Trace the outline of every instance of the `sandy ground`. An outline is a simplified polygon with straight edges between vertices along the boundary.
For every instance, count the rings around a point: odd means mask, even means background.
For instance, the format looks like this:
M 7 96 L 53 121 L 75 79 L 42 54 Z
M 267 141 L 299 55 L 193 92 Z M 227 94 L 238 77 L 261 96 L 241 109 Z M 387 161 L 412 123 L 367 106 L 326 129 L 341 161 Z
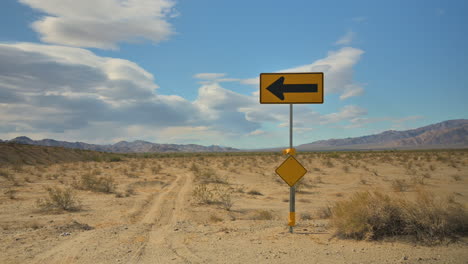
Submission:
M 287 224 L 289 188 L 273 171 L 287 157 L 283 156 L 188 157 L 183 158 L 131 159 L 118 162 L 89 162 L 65 163 L 46 166 L 10 166 L 1 168 L 0 187 L 0 263 L 284 263 L 288 262 L 305 263 L 468 263 L 468 238 L 435 246 L 426 246 L 415 242 L 409 238 L 395 238 L 378 241 L 361 241 L 341 239 L 335 236 L 329 220 L 321 216 L 324 207 L 348 198 L 357 191 L 376 190 L 411 199 L 417 190 L 423 188 L 439 196 L 448 196 L 468 206 L 468 151 L 454 152 L 412 152 L 356 154 L 351 153 L 298 155 L 297 159 L 308 169 L 296 198 L 297 224 L 293 234 L 289 234 Z M 72 187 L 83 207 L 80 211 L 41 211 L 35 200 L 47 197 L 46 186 Z M 77 188 L 76 182 L 86 173 L 99 177 L 112 176 L 117 184 L 117 189 L 110 194 Z M 193 191 L 203 185 L 216 196 L 228 198 L 233 204 L 229 209 L 229 202 L 202 204 Z M 404 190 L 395 189 L 394 180 L 405 180 Z

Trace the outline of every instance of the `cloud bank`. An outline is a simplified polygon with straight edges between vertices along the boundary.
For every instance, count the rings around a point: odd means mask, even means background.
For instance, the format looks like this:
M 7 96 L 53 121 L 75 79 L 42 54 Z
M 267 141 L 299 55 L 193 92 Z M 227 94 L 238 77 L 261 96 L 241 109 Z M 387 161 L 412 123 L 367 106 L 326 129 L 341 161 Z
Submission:
M 28 43 L 16 43 L 14 44 L 0 44 L 0 124 L 0 138 L 7 139 L 20 135 L 26 135 L 36 138 L 50 137 L 65 140 L 81 140 L 98 143 L 108 143 L 120 140 L 142 139 L 160 142 L 215 142 L 226 145 L 234 140 L 239 141 L 260 136 L 267 136 L 270 130 L 263 127 L 267 123 L 281 129 L 288 124 L 289 115 L 285 105 L 259 105 L 257 95 L 245 95 L 224 88 L 220 84 L 227 79 L 225 73 L 204 73 L 193 76 L 210 82 L 201 84 L 198 90 L 198 96 L 193 102 L 177 95 L 158 95 L 157 78 L 133 62 L 122 59 L 98 56 L 89 50 L 80 48 Z M 351 77 L 348 73 L 363 51 L 350 48 L 345 48 L 336 52 L 332 52 L 325 58 L 309 65 L 288 69 L 292 71 L 316 69 L 321 68 L 327 70 L 328 89 L 346 94 L 346 89 L 342 89 L 340 85 L 352 83 Z M 351 105 L 344 106 L 338 113 L 321 114 L 304 105 L 297 105 L 295 109 L 295 126 L 298 132 L 306 132 L 311 130 L 311 124 L 332 124 L 363 117 L 367 114 L 367 110 Z
M 91 0 L 20 0 L 20 2 L 45 14 L 42 18 L 34 22 L 31 26 L 40 36 L 42 42 L 78 47 L 82 47 L 106 49 L 117 49 L 117 43 L 124 41 L 131 42 L 140 41 L 144 39 L 157 43 L 170 37 L 175 32 L 167 19 L 177 14 L 174 8 L 175 2 L 171 0 L 131 0 L 127 1 L 111 0 L 101 0 L 97 1 Z

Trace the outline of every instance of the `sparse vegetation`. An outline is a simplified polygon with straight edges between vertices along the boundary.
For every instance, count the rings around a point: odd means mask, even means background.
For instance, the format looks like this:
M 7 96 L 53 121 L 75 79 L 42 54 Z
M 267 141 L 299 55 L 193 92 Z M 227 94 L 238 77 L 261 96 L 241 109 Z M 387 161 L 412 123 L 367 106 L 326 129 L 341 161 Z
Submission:
M 77 211 L 81 209 L 81 204 L 74 193 L 73 189 L 69 188 L 51 187 L 46 187 L 46 191 L 49 196 L 43 199 L 38 199 L 36 203 L 41 211 L 58 210 L 73 211 Z
M 14 189 L 9 188 L 9 190 L 8 188 L 5 192 L 5 194 L 9 199 L 13 200 L 18 198 L 16 196 L 18 192 L 18 191 Z
M 332 216 L 332 224 L 336 229 L 337 236 L 358 239 L 366 239 L 370 240 L 399 235 L 410 235 L 414 237 L 419 241 L 426 243 L 437 243 L 449 238 L 450 239 L 460 235 L 466 235 L 468 230 L 468 214 L 462 205 L 457 203 L 447 203 L 437 198 L 432 194 L 425 192 L 420 192 L 416 201 L 414 202 L 398 199 L 376 192 L 361 192 L 354 194 L 349 200 L 338 202 L 331 208 Z
M 115 190 L 117 185 L 113 177 L 109 176 L 97 177 L 91 174 L 83 174 L 80 182 L 74 184 L 75 187 L 81 189 L 107 193 L 113 193 Z
M 270 211 L 266 210 L 256 210 L 253 215 L 252 214 L 251 220 L 272 220 L 274 219 L 274 215 Z
M 405 179 L 397 179 L 392 181 L 392 189 L 397 192 L 403 192 L 408 190 L 409 186 Z
M 260 192 L 254 189 L 252 191 L 251 189 L 248 193 L 249 195 L 253 195 L 262 196 L 264 195 Z

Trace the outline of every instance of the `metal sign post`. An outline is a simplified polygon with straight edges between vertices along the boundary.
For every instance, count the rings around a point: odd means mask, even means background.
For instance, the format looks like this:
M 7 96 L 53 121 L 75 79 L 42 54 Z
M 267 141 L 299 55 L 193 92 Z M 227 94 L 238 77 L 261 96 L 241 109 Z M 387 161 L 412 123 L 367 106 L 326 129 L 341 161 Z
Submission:
M 290 202 L 289 223 L 289 229 L 290 233 L 293 233 L 293 227 L 295 224 L 295 186 L 293 185 L 294 186 L 290 186 Z M 293 104 L 290 104 L 290 149 L 293 149 Z
M 293 157 L 297 154 L 293 146 L 293 104 L 322 104 L 324 100 L 324 76 L 323 72 L 309 73 L 264 73 L 260 74 L 260 104 L 289 104 L 290 108 L 290 141 L 289 148 L 282 151 L 289 156 L 275 171 L 290 187 L 290 205 L 288 225 L 290 233 L 293 233 L 293 228 L 295 225 L 295 184 L 306 174 L 307 170 Z

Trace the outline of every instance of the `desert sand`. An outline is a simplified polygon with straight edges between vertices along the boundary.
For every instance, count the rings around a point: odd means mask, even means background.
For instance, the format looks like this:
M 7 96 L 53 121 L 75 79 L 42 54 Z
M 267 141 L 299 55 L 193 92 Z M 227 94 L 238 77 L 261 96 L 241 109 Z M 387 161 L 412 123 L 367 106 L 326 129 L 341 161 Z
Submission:
M 357 191 L 377 191 L 411 200 L 417 191 L 423 189 L 441 197 L 446 197 L 466 206 L 468 202 L 468 151 L 458 151 L 298 153 L 297 158 L 308 171 L 302 180 L 296 198 L 297 224 L 292 234 L 288 232 L 289 186 L 274 172 L 287 156 L 268 154 L 261 155 L 142 158 L 127 158 L 114 162 L 73 162 L 44 165 L 2 164 L 0 170 L 0 263 L 249 263 L 468 263 L 468 240 L 465 236 L 434 245 L 426 245 L 405 237 L 392 237 L 376 240 L 362 240 L 346 239 L 336 236 L 326 210 L 336 202 L 348 199 Z M 48 197 L 47 187 L 69 188 L 78 204 L 75 210 L 65 210 L 43 207 L 37 201 Z M 88 179 L 109 178 L 108 190 L 94 190 L 83 186 L 83 175 L 89 175 Z

